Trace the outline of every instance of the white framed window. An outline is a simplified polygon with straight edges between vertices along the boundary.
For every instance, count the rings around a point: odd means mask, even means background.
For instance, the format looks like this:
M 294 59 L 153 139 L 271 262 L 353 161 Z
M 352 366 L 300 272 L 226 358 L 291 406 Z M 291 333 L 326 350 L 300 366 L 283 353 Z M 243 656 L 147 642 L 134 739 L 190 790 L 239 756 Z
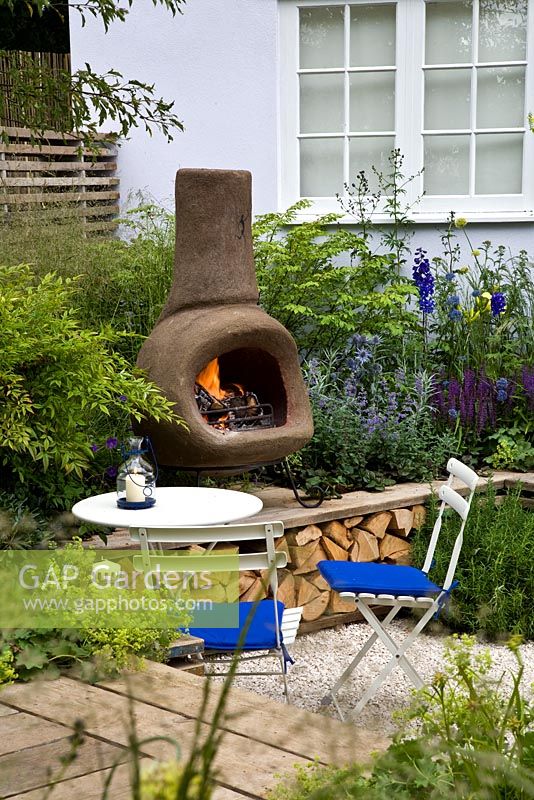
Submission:
M 529 131 L 528 112 L 534 110 L 534 0 L 347 0 L 280 0 L 280 204 L 283 208 L 303 197 L 312 199 L 314 213 L 340 209 L 335 197 L 364 168 L 369 175 L 371 163 L 383 170 L 393 146 L 405 154 L 404 174 L 422 174 L 409 184 L 409 203 L 425 192 L 412 217 L 441 222 L 452 209 L 474 221 L 532 220 L 534 216 L 534 135 Z

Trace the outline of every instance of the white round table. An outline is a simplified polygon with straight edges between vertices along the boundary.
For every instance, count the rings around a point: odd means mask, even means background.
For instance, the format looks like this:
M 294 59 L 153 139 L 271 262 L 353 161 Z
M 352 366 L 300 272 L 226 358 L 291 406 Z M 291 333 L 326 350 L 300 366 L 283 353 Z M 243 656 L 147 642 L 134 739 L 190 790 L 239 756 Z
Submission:
M 72 509 L 74 515 L 84 521 L 114 528 L 142 527 L 207 526 L 232 522 L 249 517 L 259 512 L 263 506 L 262 501 L 253 495 L 238 491 L 205 487 L 157 487 L 155 491 L 156 504 L 152 508 L 137 510 L 120 509 L 116 504 L 117 496 L 115 492 L 93 496 L 76 503 Z

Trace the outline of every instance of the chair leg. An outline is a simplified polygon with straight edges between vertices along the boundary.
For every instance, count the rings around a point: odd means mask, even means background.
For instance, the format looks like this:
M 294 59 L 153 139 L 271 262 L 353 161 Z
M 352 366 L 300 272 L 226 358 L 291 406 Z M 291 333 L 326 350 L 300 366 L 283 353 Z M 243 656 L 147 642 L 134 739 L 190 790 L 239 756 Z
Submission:
M 367 622 L 371 625 L 384 645 L 393 654 L 392 664 L 401 666 L 408 676 L 416 688 L 421 688 L 423 684 L 422 679 L 404 654 L 408 650 L 420 631 L 426 624 L 427 613 L 423 616 L 418 624 L 399 646 L 392 637 L 391 637 L 374 613 L 362 602 L 360 610 Z M 434 612 L 433 608 L 430 617 Z
M 283 652 L 280 652 L 279 657 L 280 662 L 281 666 L 284 690 L 285 701 L 288 705 L 290 701 L 289 698 L 289 691 L 287 677 L 287 670 Z
M 434 614 L 439 605 L 434 602 L 416 624 L 408 636 L 399 644 L 391 637 L 386 628 L 401 609 L 402 605 L 393 606 L 391 610 L 382 622 L 365 602 L 358 600 L 357 604 L 362 615 L 374 631 L 349 665 L 342 674 L 330 692 L 321 700 L 321 705 L 333 703 L 341 719 L 344 720 L 345 716 L 340 707 L 336 696 L 339 690 L 349 678 L 356 667 L 378 639 L 382 642 L 393 656 L 374 679 L 357 703 L 353 713 L 358 714 L 375 694 L 378 689 L 395 667 L 400 666 L 417 689 L 421 688 L 425 684 L 417 671 L 405 655 L 406 652 Z
M 396 666 L 400 666 L 417 689 L 421 688 L 424 684 L 420 676 L 404 654 L 413 643 L 418 634 L 425 626 L 436 611 L 437 604 L 431 605 L 407 637 L 398 645 L 384 628 L 380 621 L 367 605 L 361 602 L 360 607 L 362 614 L 375 631 L 377 635 L 393 656 L 375 678 L 359 700 L 355 708 L 355 714 L 359 713 L 374 695 L 380 686 Z
M 369 638 L 358 652 L 350 664 L 341 675 L 332 688 L 322 699 L 320 705 L 325 706 L 333 703 L 341 720 L 344 721 L 344 715 L 337 701 L 337 694 L 341 687 L 347 682 L 354 670 L 374 644 L 378 638 L 379 634 L 375 631 Z M 400 607 L 393 607 L 384 619 L 382 625 L 385 626 L 389 624 L 400 611 Z

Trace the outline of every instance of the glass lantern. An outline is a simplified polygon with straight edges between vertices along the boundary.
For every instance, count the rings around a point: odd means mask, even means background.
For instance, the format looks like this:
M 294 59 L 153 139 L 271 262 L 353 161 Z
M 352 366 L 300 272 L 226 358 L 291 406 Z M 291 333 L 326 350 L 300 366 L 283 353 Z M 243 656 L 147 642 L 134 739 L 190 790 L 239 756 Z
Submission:
M 154 491 L 156 478 L 154 466 L 143 456 L 147 451 L 142 448 L 144 437 L 130 437 L 124 454 L 125 459 L 118 469 L 117 480 L 117 492 L 118 504 L 123 507 L 137 508 L 148 507 L 155 503 Z

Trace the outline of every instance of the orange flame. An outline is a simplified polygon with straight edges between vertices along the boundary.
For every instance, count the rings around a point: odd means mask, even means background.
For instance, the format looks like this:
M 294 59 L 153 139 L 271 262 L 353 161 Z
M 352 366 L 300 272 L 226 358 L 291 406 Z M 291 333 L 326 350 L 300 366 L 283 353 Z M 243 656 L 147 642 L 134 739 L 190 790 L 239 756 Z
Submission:
M 243 388 L 237 384 L 232 384 L 230 389 L 222 388 L 220 380 L 220 370 L 218 358 L 215 358 L 206 365 L 196 378 L 196 383 L 200 385 L 213 397 L 219 400 L 222 400 L 232 395 L 240 394 L 244 394 Z

